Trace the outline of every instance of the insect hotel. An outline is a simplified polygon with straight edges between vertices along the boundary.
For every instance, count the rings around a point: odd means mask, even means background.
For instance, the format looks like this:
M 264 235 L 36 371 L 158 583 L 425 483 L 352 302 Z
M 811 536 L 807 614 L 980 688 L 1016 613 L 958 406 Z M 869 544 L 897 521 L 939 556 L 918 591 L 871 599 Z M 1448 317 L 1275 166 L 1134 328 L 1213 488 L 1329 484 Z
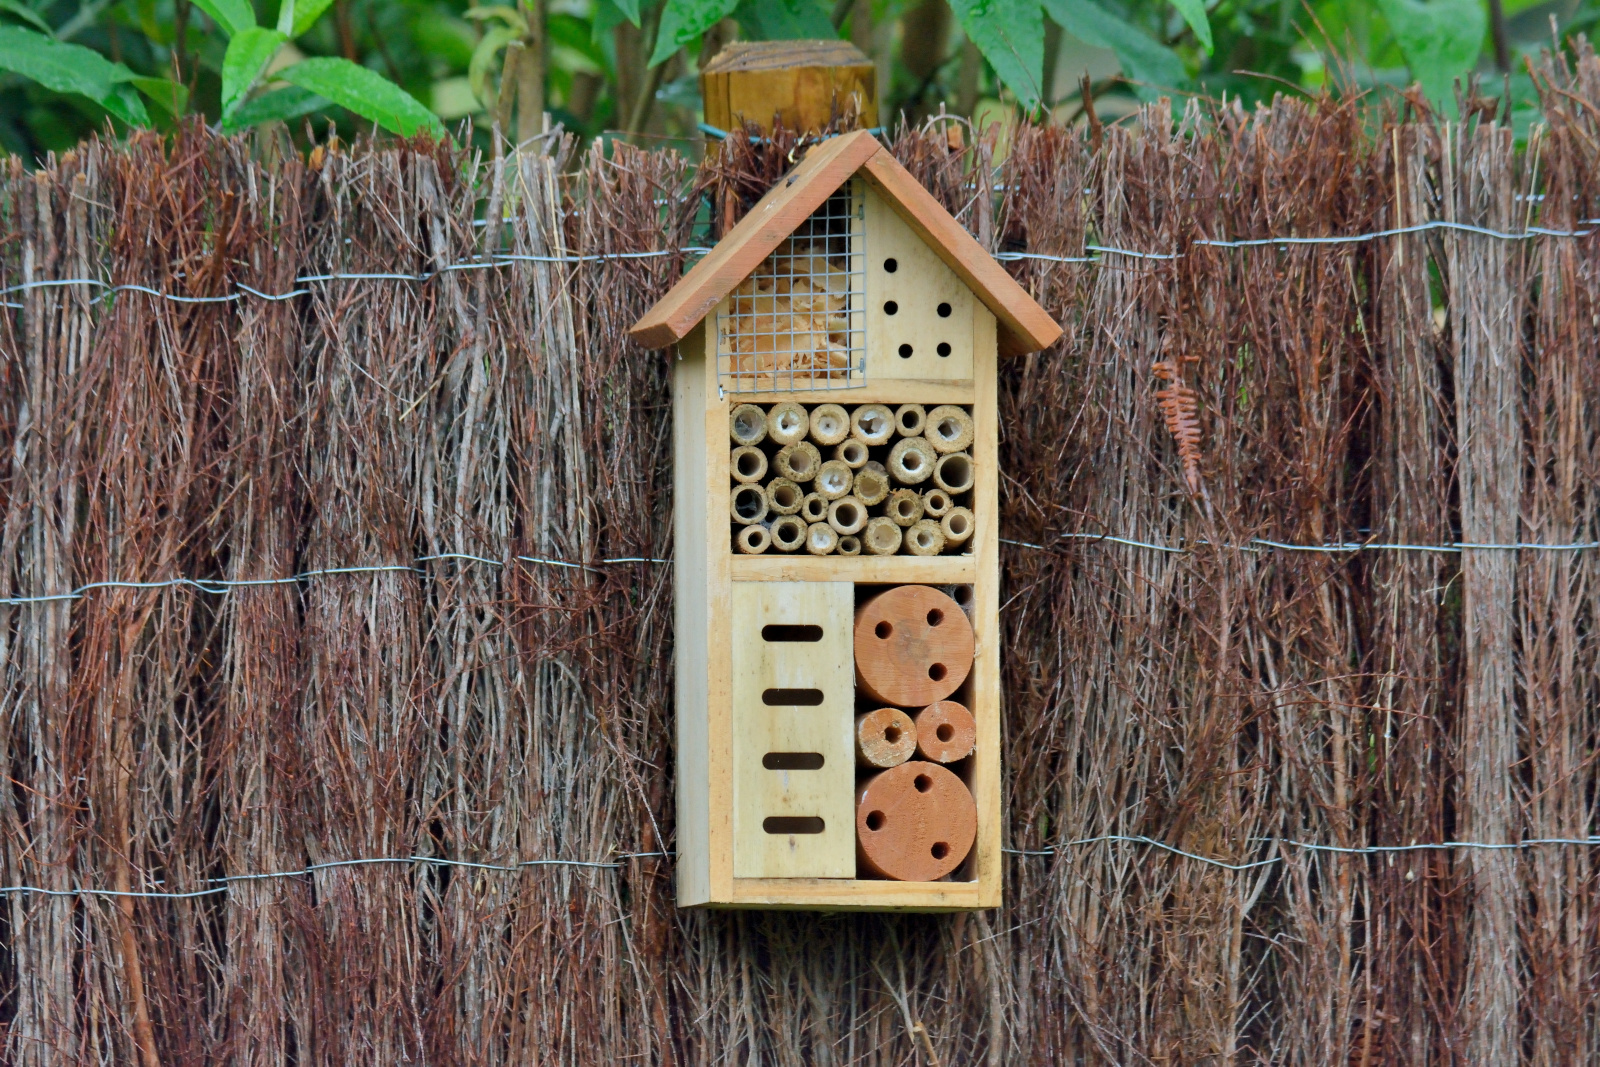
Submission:
M 996 361 L 1052 345 L 1062 330 L 867 131 L 821 141 L 632 329 L 633 338 L 651 348 L 675 347 L 678 903 L 683 906 L 925 910 L 987 909 L 1001 903 L 1001 854 Z

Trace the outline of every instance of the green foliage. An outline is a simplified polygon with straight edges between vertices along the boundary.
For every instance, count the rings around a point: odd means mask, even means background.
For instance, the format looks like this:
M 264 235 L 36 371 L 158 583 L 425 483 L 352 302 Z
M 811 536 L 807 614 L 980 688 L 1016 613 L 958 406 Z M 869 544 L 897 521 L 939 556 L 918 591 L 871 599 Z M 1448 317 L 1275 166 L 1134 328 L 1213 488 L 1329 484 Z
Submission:
M 673 57 L 680 49 L 695 42 L 721 20 L 732 14 L 738 5 L 737 0 L 666 0 L 661 17 L 654 50 L 649 60 L 649 66 L 654 67 Z
M 223 112 L 225 117 L 235 110 L 242 98 L 253 89 L 261 74 L 288 39 L 287 35 L 278 30 L 252 26 L 238 33 L 231 39 L 225 52 L 221 74 Z
M 1417 0 L 1377 0 L 1377 5 L 1385 17 L 1412 73 L 1432 101 L 1440 103 L 1452 97 L 1455 79 L 1470 72 L 1479 58 L 1487 26 L 1486 7 L 1478 0 L 1431 0 L 1425 4 Z
M 969 39 L 978 47 L 1003 83 L 1029 111 L 1037 106 L 1041 96 L 1043 79 L 1043 19 L 1039 0 L 952 0 L 952 7 Z
M 443 125 L 431 111 L 394 83 L 374 72 L 342 58 L 308 59 L 280 70 L 278 76 L 290 83 L 342 106 L 376 123 L 386 129 L 408 137 L 424 131 L 438 137 L 445 137 Z

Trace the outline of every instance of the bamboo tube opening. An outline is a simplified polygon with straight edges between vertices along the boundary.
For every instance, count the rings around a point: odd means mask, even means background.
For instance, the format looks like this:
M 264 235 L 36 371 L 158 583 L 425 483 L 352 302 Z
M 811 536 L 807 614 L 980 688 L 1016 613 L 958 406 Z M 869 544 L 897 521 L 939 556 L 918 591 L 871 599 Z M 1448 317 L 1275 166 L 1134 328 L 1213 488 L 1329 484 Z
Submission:
M 923 496 L 923 507 L 926 514 L 934 518 L 940 518 L 949 511 L 953 503 L 948 493 L 941 489 L 928 490 Z
M 860 439 L 850 438 L 840 443 L 835 450 L 834 458 L 844 463 L 853 470 L 860 469 L 868 462 L 869 454 L 867 447 Z
M 907 437 L 895 443 L 889 457 L 887 466 L 892 479 L 904 485 L 915 485 L 926 481 L 934 472 L 936 456 L 925 440 L 919 437 Z
M 855 556 L 860 554 L 862 547 L 860 538 L 853 535 L 842 535 L 839 540 L 838 553 L 842 555 Z
M 782 446 L 791 445 L 801 441 L 807 434 L 810 424 L 809 418 L 805 410 L 800 404 L 792 402 L 784 402 L 775 405 L 767 415 L 767 432 L 774 442 Z
M 933 471 L 934 482 L 941 488 L 953 494 L 963 493 L 972 489 L 973 479 L 973 466 L 970 456 L 965 453 L 951 453 L 940 457 Z
M 820 453 L 810 442 L 802 441 L 784 447 L 777 454 L 773 462 L 777 473 L 782 477 L 798 483 L 808 482 L 814 478 L 822 464 Z
M 940 520 L 940 527 L 948 544 L 953 545 L 964 543 L 972 536 L 974 524 L 973 514 L 969 509 L 962 507 L 955 507 Z M 970 589 L 967 594 L 970 600 Z
M 732 454 L 730 464 L 731 475 L 736 481 L 744 483 L 757 482 L 767 474 L 768 464 L 766 456 L 759 448 L 746 445 L 735 449 Z
M 754 404 L 745 403 L 737 406 L 730 413 L 730 437 L 739 445 L 757 445 L 767 437 L 767 414 Z
M 890 519 L 880 516 L 869 520 L 864 535 L 864 547 L 870 555 L 889 555 L 898 553 L 902 542 L 902 529 Z
M 897 430 L 902 437 L 917 437 L 922 436 L 926 421 L 926 411 L 923 405 L 911 403 L 900 406 L 895 413 L 895 422 Z
M 829 523 L 812 523 L 808 528 L 806 539 L 806 548 L 809 553 L 815 555 L 823 555 L 832 554 L 837 547 L 839 535 Z
M 772 511 L 781 515 L 793 514 L 799 511 L 805 494 L 801 487 L 788 479 L 778 478 L 770 482 L 767 488 L 769 506 Z
M 737 537 L 737 545 L 740 552 L 746 554 L 762 554 L 770 547 L 771 539 L 768 530 L 760 525 L 749 525 L 741 528 Z
M 814 484 L 815 491 L 824 498 L 831 501 L 842 497 L 849 493 L 854 481 L 853 473 L 847 465 L 838 460 L 829 460 L 822 464 L 817 473 Z
M 760 485 L 746 484 L 737 487 L 732 494 L 731 511 L 733 520 L 742 525 L 758 523 L 765 518 L 768 508 L 766 493 Z
M 865 506 L 855 496 L 847 496 L 830 503 L 828 511 L 828 520 L 831 526 L 842 535 L 855 534 L 865 526 L 868 517 Z
M 772 544 L 781 552 L 793 552 L 799 549 L 807 540 L 808 526 L 799 516 L 789 515 L 780 517 L 771 524 L 770 531 Z
M 945 548 L 946 540 L 939 523 L 931 519 L 920 519 L 905 534 L 906 547 L 911 554 L 922 556 L 932 556 L 940 554 Z
M 895 425 L 893 415 L 887 406 L 880 404 L 867 404 L 857 408 L 853 414 L 851 423 L 853 436 L 870 446 L 887 444 L 893 434 Z
M 873 461 L 856 474 L 854 484 L 854 495 L 860 499 L 863 504 L 870 506 L 880 503 L 887 497 L 890 491 L 890 484 L 887 472 L 881 465 Z
M 887 517 L 902 527 L 910 527 L 923 517 L 923 501 L 915 490 L 903 488 L 894 491 L 889 500 L 886 510 Z
M 844 441 L 851 431 L 850 419 L 844 408 L 836 404 L 823 404 L 813 409 L 810 415 L 810 433 L 812 440 L 821 445 L 834 445 Z
M 970 447 L 974 439 L 974 426 L 972 416 L 962 408 L 951 405 L 941 405 L 928 414 L 924 436 L 935 450 L 942 453 L 962 451 Z
M 829 502 L 819 494 L 811 493 L 806 495 L 801 504 L 800 516 L 807 524 L 825 521 L 828 513 Z

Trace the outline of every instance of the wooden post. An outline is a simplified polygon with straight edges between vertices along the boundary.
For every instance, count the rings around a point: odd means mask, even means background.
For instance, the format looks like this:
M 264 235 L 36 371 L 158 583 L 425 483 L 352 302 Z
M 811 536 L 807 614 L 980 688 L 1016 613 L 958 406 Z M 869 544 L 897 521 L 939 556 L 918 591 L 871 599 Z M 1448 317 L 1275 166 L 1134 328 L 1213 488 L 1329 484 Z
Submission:
M 871 60 L 851 43 L 841 40 L 803 40 L 797 41 L 741 42 L 729 44 L 708 63 L 701 76 L 705 123 L 726 132 L 751 121 L 770 134 L 775 117 L 787 128 L 814 133 L 827 125 L 836 111 L 844 111 L 853 104 L 859 127 L 870 128 L 878 124 L 876 72 Z

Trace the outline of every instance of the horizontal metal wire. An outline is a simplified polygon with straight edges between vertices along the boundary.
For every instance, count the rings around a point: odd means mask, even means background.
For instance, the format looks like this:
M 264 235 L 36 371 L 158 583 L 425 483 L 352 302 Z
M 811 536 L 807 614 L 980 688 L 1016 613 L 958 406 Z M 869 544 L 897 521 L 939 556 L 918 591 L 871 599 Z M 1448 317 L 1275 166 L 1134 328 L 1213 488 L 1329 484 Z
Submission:
M 1600 541 L 1568 543 L 1513 542 L 1509 543 L 1453 542 L 1446 544 L 1417 544 L 1370 542 L 1346 542 L 1331 544 L 1298 544 L 1255 538 L 1246 544 L 1216 543 L 1203 539 L 1175 544 L 1164 544 L 1107 534 L 1081 533 L 1061 533 L 1059 539 L 1112 543 L 1176 554 L 1186 553 L 1201 547 L 1212 547 L 1247 552 L 1287 551 L 1335 554 L 1375 551 L 1407 551 L 1445 553 L 1458 553 L 1467 550 L 1504 551 L 1585 551 L 1600 548 Z M 1052 551 L 1047 545 L 1002 538 L 1001 543 L 1047 551 Z
M 1388 854 L 1409 852 L 1465 849 L 1480 850 L 1524 850 L 1538 847 L 1561 846 L 1600 847 L 1600 836 L 1585 838 L 1539 838 L 1503 843 L 1460 841 L 1421 843 L 1408 845 L 1347 847 L 1275 838 L 1252 838 L 1253 842 L 1305 851 L 1355 855 Z M 1186 858 L 1231 871 L 1242 871 L 1284 862 L 1284 857 L 1280 856 L 1242 863 L 1233 863 L 1213 857 L 1187 851 L 1143 835 L 1121 835 L 1111 834 L 1073 840 L 1053 848 L 1032 850 L 1002 849 L 1007 854 L 1030 857 L 1057 856 L 1067 849 L 1105 842 L 1133 843 L 1147 845 Z

